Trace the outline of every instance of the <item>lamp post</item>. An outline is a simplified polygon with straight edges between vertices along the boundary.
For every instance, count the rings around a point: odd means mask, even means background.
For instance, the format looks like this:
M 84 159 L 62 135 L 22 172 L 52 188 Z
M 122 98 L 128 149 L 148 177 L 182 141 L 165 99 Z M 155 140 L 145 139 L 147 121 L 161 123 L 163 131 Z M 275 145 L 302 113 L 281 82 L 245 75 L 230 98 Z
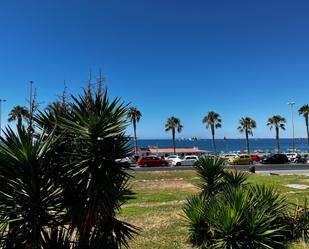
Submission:
M 292 117 L 292 147 L 294 152 L 295 150 L 295 139 L 294 141 L 295 137 L 294 122 L 294 111 L 293 107 L 295 104 L 295 102 L 293 101 L 289 101 L 287 104 L 291 107 Z
M 0 97 L 0 137 L 1 139 L 2 125 L 1 127 L 2 122 L 2 118 L 1 120 L 2 116 L 2 103 L 6 102 L 8 100 L 2 99 Z

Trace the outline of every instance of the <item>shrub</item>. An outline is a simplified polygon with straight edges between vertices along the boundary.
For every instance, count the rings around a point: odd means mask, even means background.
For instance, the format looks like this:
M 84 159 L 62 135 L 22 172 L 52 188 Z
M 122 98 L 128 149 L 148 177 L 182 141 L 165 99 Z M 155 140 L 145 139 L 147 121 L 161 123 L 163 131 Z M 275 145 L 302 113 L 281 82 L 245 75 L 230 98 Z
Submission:
M 308 224 L 308 215 L 303 212 L 295 219 L 289 215 L 287 201 L 272 187 L 267 187 L 263 185 L 251 185 L 246 182 L 247 176 L 245 173 L 236 171 L 224 171 L 221 160 L 208 158 L 199 160 L 196 167 L 198 173 L 201 178 L 201 193 L 189 198 L 183 209 L 186 221 L 189 231 L 189 239 L 192 244 L 200 248 L 224 248 L 228 249 L 247 248 L 286 248 L 289 241 L 297 239 L 304 234 Z
M 73 101 L 65 110 L 57 105 L 51 105 L 48 110 L 42 112 L 35 118 L 36 124 L 39 129 L 32 137 L 23 126 L 18 126 L 16 134 L 8 127 L 0 147 L 0 247 L 9 249 L 14 248 L 32 248 L 49 249 L 53 248 L 72 249 L 102 248 L 113 249 L 128 245 L 128 240 L 137 232 L 135 227 L 118 219 L 117 214 L 122 204 L 133 197 L 128 185 L 129 175 L 126 170 L 126 166 L 115 159 L 126 157 L 129 151 L 129 138 L 125 135 L 127 106 L 121 102 L 118 97 L 110 102 L 107 91 L 94 94 L 86 90 L 82 96 L 72 97 Z

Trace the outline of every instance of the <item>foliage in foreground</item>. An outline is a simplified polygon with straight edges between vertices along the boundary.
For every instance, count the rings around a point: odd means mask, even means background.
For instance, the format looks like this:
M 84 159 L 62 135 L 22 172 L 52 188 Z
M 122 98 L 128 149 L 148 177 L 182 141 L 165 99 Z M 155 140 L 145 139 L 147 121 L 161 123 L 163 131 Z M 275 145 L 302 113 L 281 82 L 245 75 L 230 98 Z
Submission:
M 192 244 L 200 248 L 224 248 L 228 249 L 247 248 L 286 248 L 289 242 L 302 238 L 308 240 L 308 232 L 309 216 L 306 208 L 301 209 L 298 207 L 296 212 L 292 212 L 288 208 L 288 203 L 274 188 L 261 185 L 251 185 L 246 182 L 247 176 L 245 173 L 236 171 L 224 171 L 222 166 L 223 162 L 221 159 L 204 158 L 198 161 L 196 168 L 197 172 L 201 179 L 199 186 L 201 190 L 199 194 L 194 196 L 189 199 L 183 209 L 189 232 L 189 239 Z
M 34 119 L 41 131 L 31 137 L 23 126 L 18 126 L 16 134 L 8 127 L 0 149 L 0 247 L 9 249 L 14 248 L 26 248 L 39 249 L 60 248 L 67 249 L 108 248 L 113 249 L 128 245 L 128 241 L 136 232 L 135 227 L 118 219 L 117 214 L 121 207 L 132 195 L 127 183 L 130 176 L 125 170 L 125 166 L 115 159 L 127 156 L 129 150 L 128 139 L 124 134 L 126 123 L 125 119 L 127 108 L 117 98 L 110 102 L 106 90 L 102 95 L 100 91 L 94 96 L 89 90 L 77 98 L 73 97 L 73 103 L 64 110 L 59 106 L 54 106 Z

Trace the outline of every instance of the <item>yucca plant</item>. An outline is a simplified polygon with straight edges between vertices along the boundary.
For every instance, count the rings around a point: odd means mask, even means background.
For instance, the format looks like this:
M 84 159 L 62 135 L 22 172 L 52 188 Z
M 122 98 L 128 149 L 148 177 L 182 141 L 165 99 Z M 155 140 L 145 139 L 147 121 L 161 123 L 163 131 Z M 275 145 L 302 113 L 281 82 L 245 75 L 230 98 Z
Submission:
M 247 186 L 248 185 L 247 182 L 248 174 L 244 172 L 236 170 L 232 171 L 224 171 L 223 178 L 224 183 L 228 186 L 230 187 L 239 188 L 243 188 Z
M 216 232 L 214 236 L 214 242 L 213 244 L 215 248 L 285 248 L 283 232 L 285 227 L 276 221 L 278 221 L 282 214 L 282 213 L 269 212 L 269 206 L 271 206 L 275 209 L 280 209 L 283 211 L 281 206 L 268 203 L 268 199 L 260 198 L 255 198 L 255 195 L 252 195 L 250 189 L 243 190 L 239 188 L 228 188 L 221 193 L 211 205 L 208 212 L 208 219 L 211 225 Z M 261 199 L 264 204 L 260 204 Z
M 189 232 L 189 239 L 191 243 L 199 248 L 216 248 L 235 249 L 248 248 L 252 249 L 257 248 L 285 248 L 288 240 L 287 232 L 288 230 L 285 219 L 287 215 L 286 200 L 278 194 L 274 188 L 261 185 L 250 185 L 246 182 L 247 174 L 242 172 L 234 171 L 224 171 L 223 166 L 223 161 L 217 158 L 204 158 L 199 160 L 196 167 L 197 172 L 201 179 L 199 185 L 201 189 L 201 193 L 189 198 L 183 209 L 186 222 Z
M 62 226 L 64 211 L 61 204 L 63 197 L 62 189 L 54 182 L 52 178 L 55 168 L 53 164 L 53 158 L 58 147 L 61 143 L 60 138 L 51 133 L 48 135 L 43 132 L 33 140 L 23 126 L 17 126 L 17 130 L 16 134 L 12 129 L 6 128 L 5 137 L 1 138 L 0 149 L 0 232 L 0 238 L 1 248 L 44 248 L 44 241 L 49 238 L 48 233 L 51 229 L 55 229 Z
M 208 196 L 212 196 L 216 194 L 217 192 L 221 190 L 223 183 L 224 167 L 223 163 L 223 159 L 222 159 L 218 157 L 213 158 L 207 157 L 201 157 L 195 164 L 195 168 L 199 177 L 201 181 L 198 183 L 198 187 L 201 189 L 201 193 L 204 195 Z
M 305 199 L 303 204 L 292 204 L 292 207 L 289 216 L 285 217 L 286 226 L 290 228 L 287 232 L 287 237 L 288 235 L 289 239 L 297 241 L 301 240 L 307 243 L 309 242 L 309 212 L 307 199 Z
M 129 145 L 130 139 L 125 135 L 127 106 L 121 102 L 119 98 L 110 101 L 107 92 L 99 92 L 93 95 L 89 89 L 77 98 L 72 96 L 73 102 L 66 111 L 51 105 L 45 112 L 40 112 L 34 119 L 39 132 L 32 135 L 22 126 L 18 126 L 16 133 L 8 128 L 0 146 L 0 247 L 7 249 L 17 248 L 46 249 L 76 249 L 99 248 L 115 249 L 128 246 L 128 241 L 137 231 L 136 227 L 118 219 L 117 216 L 122 204 L 133 196 L 128 185 L 129 174 L 125 165 L 115 159 L 126 157 L 131 149 Z
M 76 236 L 76 248 L 86 249 L 89 248 L 120 248 L 120 246 L 128 246 L 127 242 L 136 232 L 135 227 L 117 219 L 117 214 L 120 209 L 122 204 L 132 197 L 132 193 L 128 186 L 128 180 L 130 176 L 126 171 L 126 166 L 120 163 L 116 162 L 116 159 L 126 157 L 130 150 L 129 145 L 130 139 L 124 133 L 127 126 L 126 118 L 127 112 L 127 106 L 122 103 L 119 98 L 110 101 L 106 90 L 101 94 L 93 94 L 88 90 L 83 95 L 78 98 L 72 97 L 71 111 L 64 116 L 59 118 L 58 123 L 59 129 L 65 132 L 66 140 L 70 145 L 67 149 L 67 159 L 70 163 L 70 176 L 62 179 L 62 185 L 64 189 L 64 205 L 67 211 L 67 220 L 69 220 L 71 225 L 71 230 Z
M 210 198 L 206 198 L 202 195 L 196 195 L 189 198 L 187 202 L 183 208 L 183 214 L 189 234 L 189 242 L 195 246 L 203 248 L 204 247 L 209 249 L 213 242 L 213 232 L 207 219 L 208 204 L 212 202 Z

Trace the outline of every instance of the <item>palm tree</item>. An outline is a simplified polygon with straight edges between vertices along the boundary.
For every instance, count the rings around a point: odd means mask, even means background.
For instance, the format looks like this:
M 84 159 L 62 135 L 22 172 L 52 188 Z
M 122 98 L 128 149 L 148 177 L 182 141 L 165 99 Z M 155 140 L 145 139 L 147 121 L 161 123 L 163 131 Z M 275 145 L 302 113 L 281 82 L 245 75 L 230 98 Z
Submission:
M 246 138 L 247 152 L 249 154 L 250 154 L 249 143 L 249 135 L 253 135 L 252 129 L 256 128 L 256 122 L 252 119 L 249 117 L 244 117 L 246 118 L 241 118 L 239 122 L 240 124 L 241 125 L 237 128 L 240 133 L 245 133 Z
M 279 131 L 280 129 L 285 130 L 286 119 L 283 117 L 279 115 L 274 115 L 274 116 L 269 118 L 267 124 L 270 128 L 271 130 L 274 126 L 276 133 L 277 149 L 278 153 L 280 151 L 279 136 Z
M 210 126 L 211 130 L 213 143 L 214 152 L 216 153 L 215 133 L 215 129 L 223 127 L 221 123 L 222 121 L 219 114 L 213 111 L 211 111 L 204 117 L 202 122 L 206 124 L 206 126 L 207 130 Z
M 309 124 L 308 120 L 309 112 L 309 105 L 307 104 L 305 105 L 304 105 L 298 110 L 299 114 L 299 115 L 303 115 L 303 116 L 305 119 L 307 134 L 307 138 L 308 144 L 309 146 L 309 126 L 308 128 Z
M 19 128 L 20 127 L 22 126 L 22 120 L 25 119 L 27 120 L 29 117 L 29 112 L 27 108 L 23 106 L 18 105 L 14 107 L 13 107 L 9 114 L 9 115 L 8 121 L 11 122 L 17 120 Z
M 182 127 L 180 119 L 177 118 L 173 116 L 169 118 L 168 117 L 167 123 L 165 125 L 165 131 L 172 131 L 172 138 L 173 142 L 174 154 L 176 154 L 175 136 L 176 131 L 176 129 L 179 134 L 182 130 L 183 126 Z
M 142 115 L 140 111 L 135 107 L 130 107 L 127 114 L 127 117 L 133 125 L 134 133 L 135 149 L 135 153 L 137 153 L 137 147 L 138 149 L 137 140 L 136 129 L 136 125 L 139 121 Z

